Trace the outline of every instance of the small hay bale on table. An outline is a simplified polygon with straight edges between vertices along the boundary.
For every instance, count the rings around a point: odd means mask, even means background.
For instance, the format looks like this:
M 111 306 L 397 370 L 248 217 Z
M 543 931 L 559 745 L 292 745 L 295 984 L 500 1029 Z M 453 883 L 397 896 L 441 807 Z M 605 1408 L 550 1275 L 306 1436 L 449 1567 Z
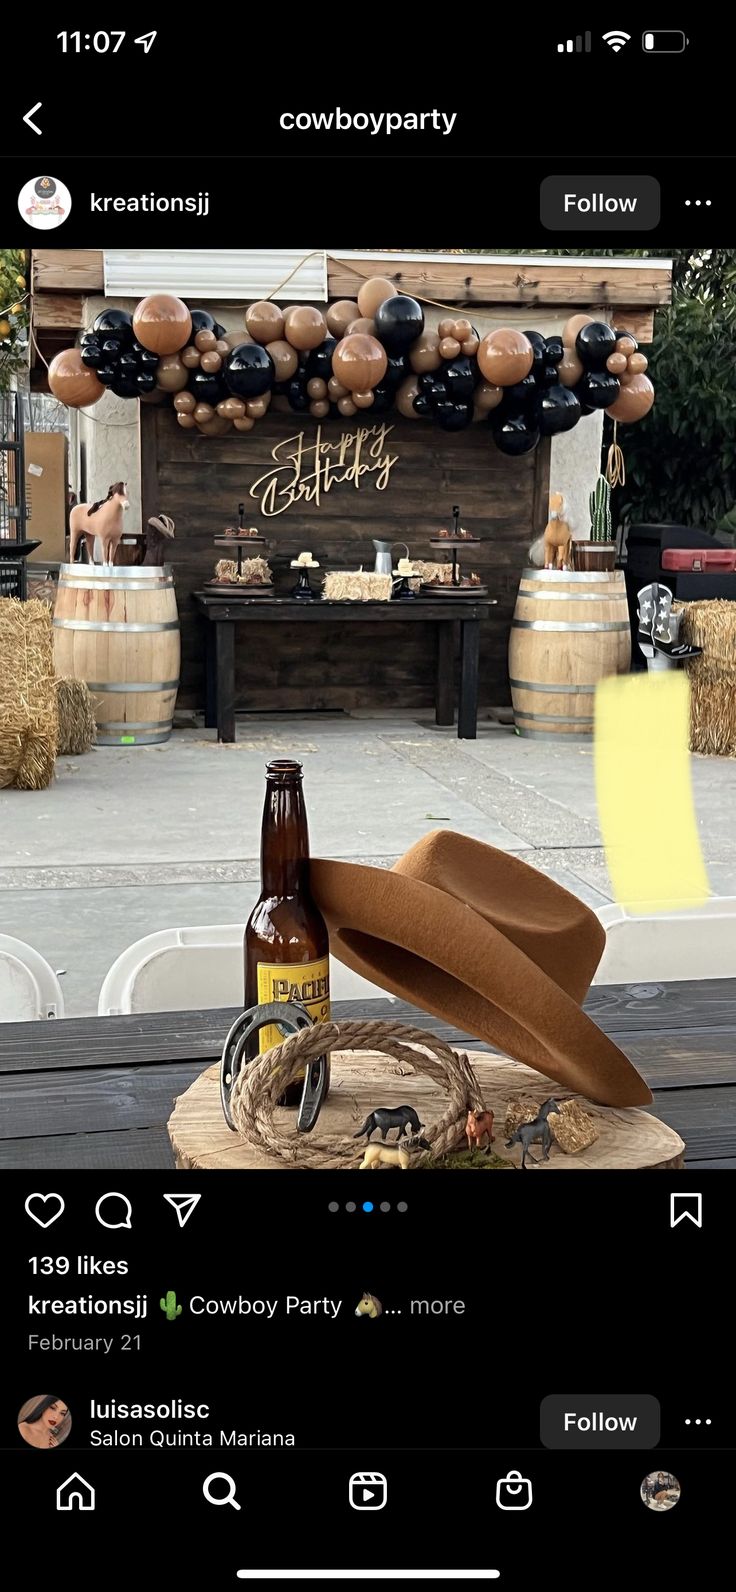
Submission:
M 373 571 L 331 571 L 324 576 L 323 593 L 326 600 L 343 601 L 387 601 L 391 599 L 393 588 L 393 581 L 391 575 L 377 573 Z
M 686 665 L 691 687 L 690 732 L 690 749 L 705 754 L 736 757 L 736 602 L 722 599 L 685 603 L 677 610 L 682 612 L 680 639 L 703 648 L 703 655 Z
M 69 677 L 62 677 L 55 680 L 58 717 L 58 738 L 57 755 L 81 755 L 89 751 L 97 740 L 97 728 L 89 690 L 85 681 Z
M 58 735 L 58 717 L 53 662 L 52 621 L 50 607 L 38 600 L 21 601 L 15 598 L 0 599 L 0 788 L 43 789 L 49 785 L 53 777 Z

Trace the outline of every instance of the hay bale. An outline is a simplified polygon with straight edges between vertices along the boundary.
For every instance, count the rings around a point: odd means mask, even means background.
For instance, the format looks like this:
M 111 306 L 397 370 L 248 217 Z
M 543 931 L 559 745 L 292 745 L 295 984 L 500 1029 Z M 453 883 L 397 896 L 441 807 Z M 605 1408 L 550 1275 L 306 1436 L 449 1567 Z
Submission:
M 415 559 L 413 563 L 414 570 L 424 583 L 435 583 L 441 585 L 450 585 L 452 581 L 452 564 L 448 562 L 419 560 Z
M 391 575 L 360 570 L 355 572 L 338 571 L 326 573 L 324 581 L 324 596 L 327 600 L 344 601 L 387 601 L 391 599 L 393 588 L 393 580 Z
M 266 560 L 260 556 L 243 559 L 241 572 L 239 576 L 237 561 L 226 559 L 218 560 L 215 567 L 215 580 L 227 584 L 239 584 L 247 586 L 268 585 L 272 584 L 272 573 Z
M 89 751 L 97 740 L 97 728 L 89 690 L 85 681 L 63 676 L 55 681 L 58 721 L 58 734 L 57 755 L 81 755 Z
M 567 1154 L 575 1154 L 591 1146 L 599 1136 L 599 1130 L 593 1117 L 574 1099 L 560 1102 L 561 1109 L 559 1113 L 550 1113 L 549 1122 L 555 1139 L 561 1150 Z
M 690 749 L 703 754 L 736 757 L 736 602 L 718 598 L 676 605 L 682 615 L 680 639 L 703 648 L 703 655 L 686 665 L 691 687 L 690 728 Z
M 58 723 L 53 664 L 52 622 L 50 609 L 40 600 L 21 601 L 15 598 L 0 599 L 0 788 L 43 789 L 49 785 L 53 776 L 58 734 Z
M 510 1101 L 507 1106 L 504 1127 L 504 1137 L 509 1139 L 521 1124 L 533 1121 L 537 1117 L 542 1101 L 536 1101 L 528 1096 L 519 1096 Z

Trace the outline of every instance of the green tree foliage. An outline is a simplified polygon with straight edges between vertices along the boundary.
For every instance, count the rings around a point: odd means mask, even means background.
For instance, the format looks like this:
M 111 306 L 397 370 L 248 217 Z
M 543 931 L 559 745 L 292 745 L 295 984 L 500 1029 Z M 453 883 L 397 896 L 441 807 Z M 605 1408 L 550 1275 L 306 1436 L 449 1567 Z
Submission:
M 28 310 L 29 298 L 27 287 L 27 255 L 25 250 L 0 249 L 0 393 L 8 390 L 13 376 L 25 366 L 26 359 L 29 316 Z

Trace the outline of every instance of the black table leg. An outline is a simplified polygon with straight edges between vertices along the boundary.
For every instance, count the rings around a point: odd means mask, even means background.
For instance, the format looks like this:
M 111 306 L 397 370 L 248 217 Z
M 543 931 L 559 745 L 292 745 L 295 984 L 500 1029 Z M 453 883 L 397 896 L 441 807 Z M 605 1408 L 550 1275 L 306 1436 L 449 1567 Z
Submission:
M 234 709 L 235 687 L 234 669 L 235 653 L 235 623 L 230 621 L 219 619 L 214 621 L 216 637 L 217 687 L 217 722 L 218 742 L 235 742 L 235 713 Z
M 454 725 L 455 709 L 455 624 L 451 621 L 440 621 L 437 626 L 438 633 L 435 693 L 435 720 L 437 725 L 448 726 Z
M 217 662 L 215 632 L 215 624 L 206 618 L 204 622 L 205 636 L 205 728 L 212 728 L 217 726 Z
M 480 625 L 478 620 L 469 619 L 461 621 L 461 664 L 458 718 L 458 738 L 474 739 L 477 735 L 477 714 L 478 702 Z

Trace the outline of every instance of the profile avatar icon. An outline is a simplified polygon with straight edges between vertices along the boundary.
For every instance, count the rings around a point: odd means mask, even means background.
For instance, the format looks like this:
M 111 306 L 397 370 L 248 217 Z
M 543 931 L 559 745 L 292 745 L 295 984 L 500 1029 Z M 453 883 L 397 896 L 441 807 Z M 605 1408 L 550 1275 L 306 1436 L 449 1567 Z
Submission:
M 71 197 L 68 189 L 63 182 L 47 174 L 44 174 L 27 182 L 21 190 L 18 199 L 19 211 L 24 220 L 33 227 L 48 230 L 60 225 L 68 217 L 71 207 Z
M 53 178 L 47 176 L 43 176 L 36 180 L 34 187 L 34 191 L 40 199 L 51 199 L 56 193 L 56 184 Z
M 17 1422 L 19 1434 L 29 1446 L 43 1449 L 56 1448 L 67 1438 L 71 1429 L 71 1416 L 66 1402 L 54 1395 L 37 1395 L 24 1403 L 19 1412 Z
M 661 1470 L 648 1474 L 641 1483 L 640 1494 L 643 1503 L 650 1509 L 657 1512 L 665 1512 L 671 1509 L 678 1503 L 681 1492 L 681 1487 L 677 1478 L 671 1472 Z

